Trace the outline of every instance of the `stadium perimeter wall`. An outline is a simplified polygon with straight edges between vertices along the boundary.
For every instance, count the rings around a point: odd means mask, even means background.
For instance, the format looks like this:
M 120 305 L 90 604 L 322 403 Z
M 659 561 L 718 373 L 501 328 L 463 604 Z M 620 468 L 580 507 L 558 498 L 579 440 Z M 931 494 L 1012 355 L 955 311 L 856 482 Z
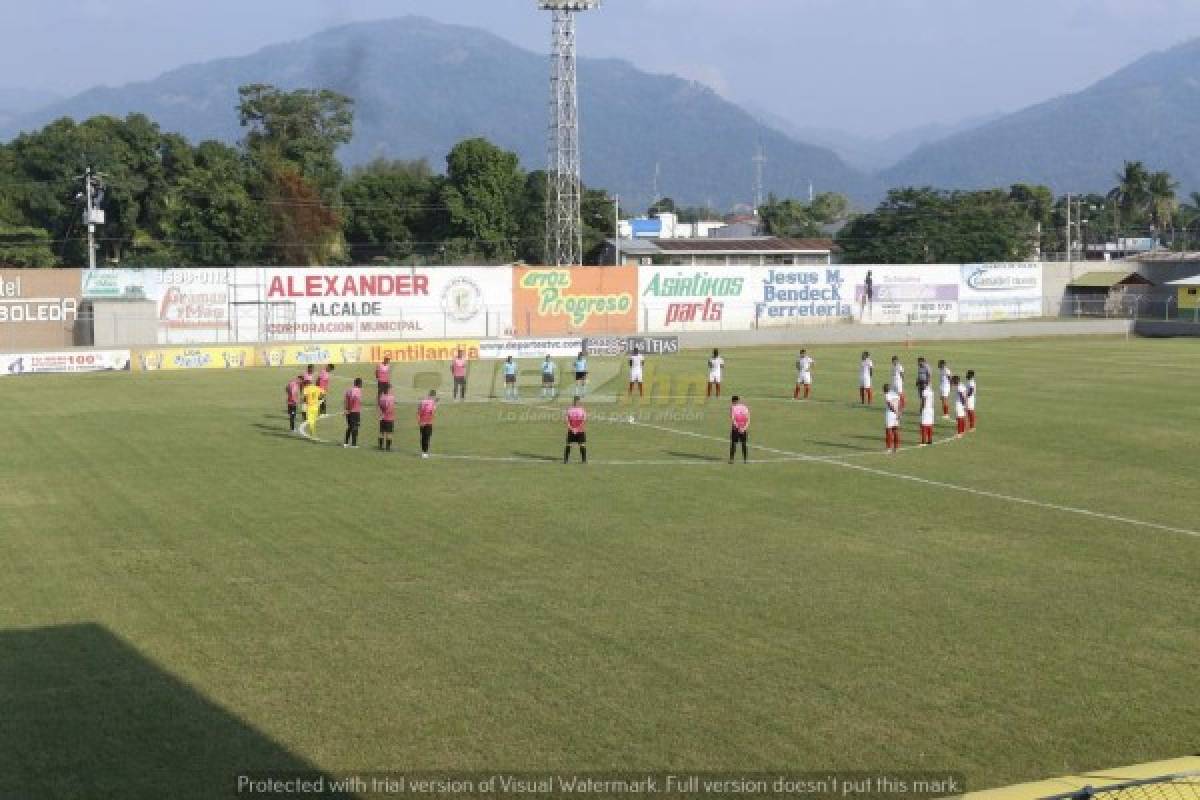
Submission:
M 1124 335 L 1133 331 L 1133 321 L 1120 319 L 1086 319 L 1082 320 L 1035 320 L 1000 322 L 964 322 L 935 325 L 901 325 L 879 326 L 847 325 L 795 328 L 765 328 L 753 331 L 736 331 L 684 333 L 679 334 L 681 348 L 690 349 L 716 347 L 732 347 L 790 345 L 812 346 L 821 344 L 882 343 L 971 340 L 987 340 L 1057 336 L 1098 335 Z

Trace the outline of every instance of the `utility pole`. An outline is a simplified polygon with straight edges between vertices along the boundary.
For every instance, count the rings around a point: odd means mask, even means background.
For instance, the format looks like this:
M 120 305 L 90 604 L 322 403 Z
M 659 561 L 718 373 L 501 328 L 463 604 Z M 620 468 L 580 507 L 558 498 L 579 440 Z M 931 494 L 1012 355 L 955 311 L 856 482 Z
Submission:
M 620 227 L 620 207 L 619 194 L 614 197 L 614 227 L 615 255 L 614 266 L 620 266 L 621 262 Z
M 763 145 L 760 142 L 755 155 L 752 160 L 755 166 L 754 212 L 756 217 L 764 202 L 765 196 L 764 169 L 767 159 Z
M 87 227 L 88 269 L 96 269 L 96 253 L 97 247 L 95 239 L 96 225 L 105 225 L 105 211 L 96 207 L 102 198 L 103 173 L 93 173 L 91 166 L 85 166 L 85 174 L 76 178 L 84 180 L 84 188 L 82 198 L 85 202 L 85 208 L 83 216 L 84 223 Z M 101 190 L 100 199 L 96 197 L 97 189 Z
M 1066 193 L 1066 244 L 1067 260 L 1069 264 L 1073 260 L 1072 255 L 1071 210 L 1072 197 L 1071 193 Z

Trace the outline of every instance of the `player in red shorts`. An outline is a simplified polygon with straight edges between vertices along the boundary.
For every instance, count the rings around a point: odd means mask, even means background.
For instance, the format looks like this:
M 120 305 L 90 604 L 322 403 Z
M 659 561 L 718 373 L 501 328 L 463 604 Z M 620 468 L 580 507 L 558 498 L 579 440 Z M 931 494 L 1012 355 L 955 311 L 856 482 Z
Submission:
M 900 426 L 901 402 L 899 393 L 889 384 L 883 385 L 885 413 L 885 451 L 891 454 L 898 451 L 900 444 Z
M 956 438 L 962 438 L 967 429 L 967 411 L 966 413 L 967 399 L 966 388 L 960 381 L 960 377 L 956 375 L 951 377 L 951 392 L 954 402 L 957 429 Z
M 920 443 L 922 447 L 933 444 L 933 434 L 935 418 L 934 396 L 932 388 L 927 382 L 918 381 L 917 388 L 921 403 L 920 412 L 920 425 L 921 439 Z

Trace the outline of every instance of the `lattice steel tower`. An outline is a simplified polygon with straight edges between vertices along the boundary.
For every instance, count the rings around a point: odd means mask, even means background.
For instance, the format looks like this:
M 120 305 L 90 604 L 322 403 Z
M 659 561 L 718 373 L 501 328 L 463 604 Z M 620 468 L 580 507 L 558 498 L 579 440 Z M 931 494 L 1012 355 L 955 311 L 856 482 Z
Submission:
M 548 263 L 558 266 L 582 264 L 581 181 L 576 56 L 576 36 L 575 13 L 599 7 L 601 0 L 538 0 L 540 9 L 551 11 L 553 15 L 550 118 L 548 145 L 546 214 L 546 258 Z

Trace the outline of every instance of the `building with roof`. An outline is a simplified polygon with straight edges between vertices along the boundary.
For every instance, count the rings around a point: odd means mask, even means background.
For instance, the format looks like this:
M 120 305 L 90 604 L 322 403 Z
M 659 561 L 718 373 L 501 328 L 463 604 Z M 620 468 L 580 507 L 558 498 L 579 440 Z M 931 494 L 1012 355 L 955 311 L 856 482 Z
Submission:
M 1176 304 L 1178 318 L 1187 320 L 1200 321 L 1200 273 L 1189 277 L 1170 281 L 1165 285 L 1176 289 Z
M 687 266 L 762 266 L 809 265 L 824 266 L 836 263 L 840 250 L 832 240 L 773 237 L 753 237 L 734 239 L 712 237 L 685 239 L 635 239 L 607 240 L 600 263 L 615 263 L 619 243 L 621 263 L 653 264 Z
M 1127 270 L 1090 271 L 1068 282 L 1064 294 L 1064 306 L 1066 311 L 1075 315 L 1090 315 L 1121 316 L 1135 311 L 1148 297 L 1155 284 L 1138 273 Z

